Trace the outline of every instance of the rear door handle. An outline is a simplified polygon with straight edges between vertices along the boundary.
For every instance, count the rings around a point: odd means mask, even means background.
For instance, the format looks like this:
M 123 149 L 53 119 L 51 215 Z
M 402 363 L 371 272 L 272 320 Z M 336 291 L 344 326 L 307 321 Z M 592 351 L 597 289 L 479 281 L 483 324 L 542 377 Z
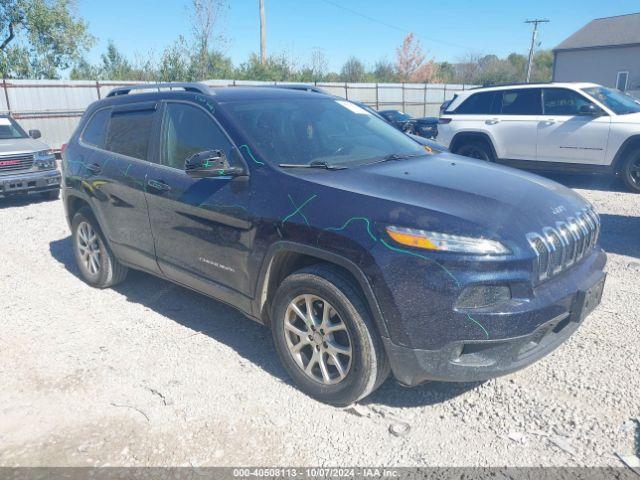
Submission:
M 490 119 L 485 121 L 485 124 L 490 125 L 494 125 L 498 123 L 499 123 L 500 120 L 495 118 L 494 119 Z
M 170 191 L 171 189 L 170 185 L 169 185 L 165 182 L 161 180 L 148 180 L 147 185 L 154 190 L 155 190 L 161 193 Z
M 86 166 L 87 170 L 94 174 L 97 174 L 101 172 L 101 165 L 100 165 L 96 163 L 92 163 L 92 164 Z

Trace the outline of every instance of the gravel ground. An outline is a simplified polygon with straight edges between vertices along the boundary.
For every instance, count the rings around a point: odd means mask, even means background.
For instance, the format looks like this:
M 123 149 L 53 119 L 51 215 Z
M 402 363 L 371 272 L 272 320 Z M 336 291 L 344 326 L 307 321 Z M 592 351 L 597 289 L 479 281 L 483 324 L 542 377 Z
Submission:
M 61 203 L 27 199 L 0 199 L 1 232 L 0 267 L 0 465 L 11 466 L 275 465 L 500 466 L 621 466 L 614 452 L 640 455 L 640 380 L 640 195 L 630 194 L 606 180 L 560 179 L 595 203 L 603 222 L 602 244 L 609 254 L 608 279 L 602 304 L 569 341 L 545 359 L 520 372 L 479 384 L 432 383 L 408 390 L 389 380 L 367 400 L 350 409 L 337 409 L 314 401 L 293 388 L 277 359 L 268 330 L 248 320 L 230 307 L 149 275 L 133 272 L 126 282 L 110 290 L 94 290 L 80 280 Z

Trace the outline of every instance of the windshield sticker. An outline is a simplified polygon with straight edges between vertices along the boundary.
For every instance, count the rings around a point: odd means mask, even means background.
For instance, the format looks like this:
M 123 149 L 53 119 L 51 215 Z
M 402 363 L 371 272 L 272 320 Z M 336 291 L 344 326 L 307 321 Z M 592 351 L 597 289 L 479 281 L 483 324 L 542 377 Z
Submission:
M 11 124 L 11 123 L 8 118 L 0 118 L 0 126 L 10 126 Z
M 366 110 L 355 104 L 351 102 L 343 100 L 336 100 L 336 104 L 337 103 L 346 108 L 352 112 L 358 114 L 370 115 L 370 113 L 366 111 Z

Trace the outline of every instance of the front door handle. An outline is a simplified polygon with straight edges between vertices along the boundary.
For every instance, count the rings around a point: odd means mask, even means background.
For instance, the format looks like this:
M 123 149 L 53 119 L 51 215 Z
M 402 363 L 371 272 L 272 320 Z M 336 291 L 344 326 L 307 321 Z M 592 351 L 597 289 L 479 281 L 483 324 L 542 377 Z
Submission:
M 93 174 L 97 174 L 101 172 L 101 168 L 102 169 L 100 165 L 96 163 L 93 163 L 86 166 L 87 171 L 88 170 Z
M 162 180 L 148 180 L 147 185 L 152 189 L 156 191 L 161 193 L 170 191 L 172 187 Z
M 490 125 L 494 125 L 498 123 L 499 123 L 500 120 L 496 118 L 492 119 L 490 119 L 485 121 L 485 124 Z

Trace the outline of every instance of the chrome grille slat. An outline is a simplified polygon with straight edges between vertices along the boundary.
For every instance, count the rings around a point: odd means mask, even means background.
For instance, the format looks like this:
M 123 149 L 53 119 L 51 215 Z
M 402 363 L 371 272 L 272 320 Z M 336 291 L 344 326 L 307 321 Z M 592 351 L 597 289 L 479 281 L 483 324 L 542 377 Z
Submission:
M 31 169 L 34 163 L 34 154 L 22 154 L 20 155 L 12 155 L 0 156 L 0 174 L 5 173 Z M 12 162 L 8 165 L 3 165 L 3 162 Z
M 556 222 L 556 225 L 544 227 L 540 233 L 534 232 L 528 234 L 527 239 L 536 254 L 536 268 L 538 280 L 543 280 L 559 273 L 577 263 L 595 247 L 600 231 L 600 218 L 594 210 L 585 208 L 566 220 Z

